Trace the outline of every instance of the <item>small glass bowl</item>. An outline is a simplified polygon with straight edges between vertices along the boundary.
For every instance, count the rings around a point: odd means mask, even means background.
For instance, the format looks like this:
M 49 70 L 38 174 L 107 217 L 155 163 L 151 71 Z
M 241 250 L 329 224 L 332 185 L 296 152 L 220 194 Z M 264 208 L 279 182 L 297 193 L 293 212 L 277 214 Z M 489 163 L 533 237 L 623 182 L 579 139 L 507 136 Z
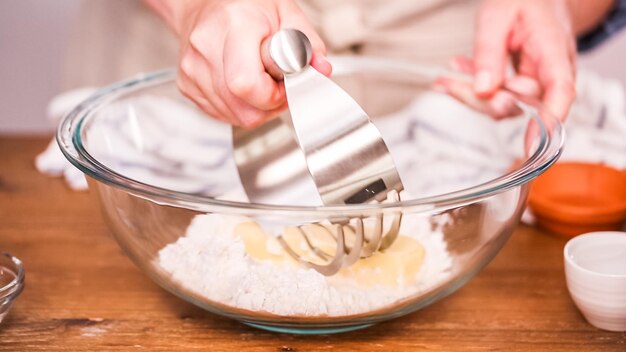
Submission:
M 14 300 L 17 298 L 24 288 L 25 278 L 25 272 L 22 262 L 17 258 L 7 253 L 0 253 L 0 323 L 4 320 L 10 309 Z

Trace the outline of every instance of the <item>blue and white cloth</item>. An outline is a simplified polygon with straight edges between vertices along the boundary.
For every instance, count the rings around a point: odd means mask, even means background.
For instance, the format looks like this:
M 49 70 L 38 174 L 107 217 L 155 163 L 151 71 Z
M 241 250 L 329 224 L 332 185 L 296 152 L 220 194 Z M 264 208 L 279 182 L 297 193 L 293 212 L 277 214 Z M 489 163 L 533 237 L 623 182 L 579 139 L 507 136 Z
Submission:
M 577 47 L 579 52 L 583 52 L 591 50 L 619 31 L 626 26 L 626 0 L 616 0 L 615 6 L 608 15 L 606 19 L 597 27 L 591 31 L 581 36 L 577 40 Z

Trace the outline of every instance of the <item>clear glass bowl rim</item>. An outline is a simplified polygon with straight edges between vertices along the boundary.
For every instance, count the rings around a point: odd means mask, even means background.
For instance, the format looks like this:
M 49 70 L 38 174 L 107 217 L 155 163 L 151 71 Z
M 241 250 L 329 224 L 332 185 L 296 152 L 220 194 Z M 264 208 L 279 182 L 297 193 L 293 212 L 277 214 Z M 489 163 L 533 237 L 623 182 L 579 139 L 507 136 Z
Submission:
M 25 270 L 22 261 L 16 257 L 6 252 L 0 251 L 0 256 L 2 256 L 9 260 L 14 266 L 14 268 L 10 268 L 11 270 L 15 270 L 15 276 L 9 283 L 4 286 L 0 287 L 0 300 L 12 299 L 20 293 L 25 279 Z
M 164 205 L 168 205 L 206 212 L 224 212 L 232 214 L 253 215 L 265 215 L 278 212 L 283 215 L 306 216 L 334 215 L 338 213 L 357 216 L 385 212 L 407 211 L 412 212 L 430 212 L 473 203 L 529 182 L 543 172 L 557 160 L 561 153 L 564 139 L 564 132 L 562 124 L 558 119 L 546 113 L 540 117 L 536 109 L 541 103 L 531 99 L 509 92 L 518 98 L 517 104 L 528 117 L 536 122 L 540 132 L 540 139 L 536 150 L 525 162 L 501 176 L 475 186 L 444 194 L 392 203 L 358 204 L 314 207 L 306 206 L 270 205 L 219 200 L 209 197 L 174 191 L 158 187 L 135 180 L 118 173 L 102 164 L 86 150 L 82 140 L 81 132 L 85 122 L 97 108 L 114 100 L 119 96 L 154 86 L 174 81 L 176 72 L 173 68 L 144 74 L 102 88 L 74 108 L 64 117 L 57 131 L 56 138 L 62 152 L 71 163 L 85 174 L 101 182 Z M 409 75 L 418 75 L 430 80 L 442 75 L 459 76 L 440 67 L 420 65 L 389 59 L 352 56 L 330 56 L 335 73 L 366 70 L 384 73 L 405 73 Z

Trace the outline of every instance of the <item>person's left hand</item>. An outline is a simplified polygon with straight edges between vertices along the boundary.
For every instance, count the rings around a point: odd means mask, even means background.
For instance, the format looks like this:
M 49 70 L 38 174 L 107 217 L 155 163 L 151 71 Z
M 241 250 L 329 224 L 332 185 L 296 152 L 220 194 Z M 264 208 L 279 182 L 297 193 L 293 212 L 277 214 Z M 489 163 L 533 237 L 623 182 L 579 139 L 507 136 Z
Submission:
M 478 12 L 474 56 L 472 61 L 458 57 L 452 62 L 455 69 L 474 74 L 473 86 L 445 79 L 439 82 L 452 95 L 467 102 L 470 94 L 483 99 L 482 109 L 497 117 L 506 116 L 511 110 L 511 100 L 502 95 L 500 88 L 505 87 L 523 94 L 540 97 L 550 112 L 562 120 L 566 117 L 575 95 L 575 62 L 576 48 L 572 17 L 571 1 L 565 0 L 484 0 Z M 516 73 L 507 77 L 506 72 L 510 61 Z

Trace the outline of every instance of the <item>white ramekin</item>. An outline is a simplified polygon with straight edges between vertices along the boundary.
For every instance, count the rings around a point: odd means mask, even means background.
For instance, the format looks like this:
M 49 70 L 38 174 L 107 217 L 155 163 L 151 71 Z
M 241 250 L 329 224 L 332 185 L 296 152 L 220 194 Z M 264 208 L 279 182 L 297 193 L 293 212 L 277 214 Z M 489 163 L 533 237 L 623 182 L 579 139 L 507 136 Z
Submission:
M 564 248 L 565 271 L 568 289 L 575 303 L 590 324 L 601 329 L 612 331 L 626 331 L 626 232 L 592 232 L 572 238 Z

